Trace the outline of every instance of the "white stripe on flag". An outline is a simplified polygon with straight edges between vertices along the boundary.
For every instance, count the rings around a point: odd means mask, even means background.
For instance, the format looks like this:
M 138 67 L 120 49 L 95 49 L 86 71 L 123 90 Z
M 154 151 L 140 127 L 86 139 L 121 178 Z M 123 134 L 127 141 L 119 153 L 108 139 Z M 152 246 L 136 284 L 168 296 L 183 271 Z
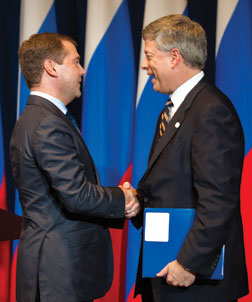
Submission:
M 217 7 L 217 18 L 216 37 L 216 57 L 218 52 L 219 46 L 221 41 L 225 30 L 236 7 L 238 3 L 239 0 L 218 0 Z
M 20 45 L 23 40 L 24 40 L 29 38 L 33 33 L 37 33 L 39 30 L 52 5 L 53 5 L 54 0 L 22 0 L 21 5 L 20 27 Z
M 51 8 L 54 3 L 54 0 L 22 0 L 21 4 L 20 27 L 20 35 L 19 40 L 20 44 L 26 39 L 27 39 L 33 34 L 38 32 L 47 16 Z M 21 96 L 21 81 L 21 71 L 19 66 L 18 77 L 17 103 L 17 116 L 16 114 L 17 120 L 21 113 L 22 107 L 20 102 L 26 102 L 26 95 Z
M 131 137 L 132 133 L 133 117 L 135 106 L 135 77 L 133 49 L 131 34 L 131 30 L 129 21 L 127 1 L 105 1 L 107 5 L 97 11 L 97 6 L 103 2 L 95 0 L 88 1 L 88 14 L 92 15 L 87 17 L 85 52 L 85 60 L 88 65 L 83 92 L 83 97 L 82 132 L 86 143 L 98 168 L 101 178 L 102 184 L 109 183 L 118 184 L 118 175 L 122 176 L 128 167 L 131 150 L 132 141 Z M 91 128 L 95 117 L 98 122 Z M 119 171 L 112 177 L 111 171 Z M 111 183 L 111 177 L 116 179 Z M 125 145 L 121 150 L 120 144 Z M 112 143 L 109 147 L 108 142 Z
M 151 22 L 161 17 L 171 14 L 181 14 L 183 13 L 185 9 L 187 4 L 187 0 L 182 0 L 172 1 L 162 0 L 156 1 L 150 0 L 146 0 L 145 6 L 145 10 L 143 26 L 144 27 L 150 23 Z M 147 82 L 149 78 L 149 77 L 146 72 L 141 69 L 141 64 L 143 60 L 145 55 L 144 52 L 144 42 L 142 39 L 141 46 L 140 61 L 139 70 L 138 85 L 136 106 L 138 105 L 141 95 Z
M 96 0 L 89 0 L 87 6 L 87 10 L 86 33 L 86 45 L 89 45 L 85 49 L 85 67 L 87 71 L 87 69 L 92 56 L 100 41 L 104 35 L 117 10 L 121 4 L 122 0 L 102 0 L 104 1 Z M 94 19 L 96 22 L 94 27 Z

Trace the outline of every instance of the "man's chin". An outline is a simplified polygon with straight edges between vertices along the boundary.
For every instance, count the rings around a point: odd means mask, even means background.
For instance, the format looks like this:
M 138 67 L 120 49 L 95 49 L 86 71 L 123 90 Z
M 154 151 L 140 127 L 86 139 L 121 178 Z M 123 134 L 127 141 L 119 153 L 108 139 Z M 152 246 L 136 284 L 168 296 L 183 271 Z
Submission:
M 160 92 L 160 90 L 159 86 L 154 84 L 153 86 L 153 90 L 157 92 Z
M 81 91 L 77 92 L 79 93 L 76 93 L 76 98 L 79 98 L 81 95 Z

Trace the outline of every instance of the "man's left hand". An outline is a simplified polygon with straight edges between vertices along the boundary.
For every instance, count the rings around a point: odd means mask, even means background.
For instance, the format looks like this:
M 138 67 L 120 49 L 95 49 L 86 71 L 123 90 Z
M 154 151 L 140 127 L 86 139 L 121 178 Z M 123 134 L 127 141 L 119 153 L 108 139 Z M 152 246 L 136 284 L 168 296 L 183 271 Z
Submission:
M 180 264 L 176 260 L 167 264 L 156 276 L 158 277 L 162 277 L 166 276 L 166 280 L 167 284 L 174 286 L 188 287 L 194 283 L 196 276 L 195 278 L 195 273 L 191 272 L 187 270 Z

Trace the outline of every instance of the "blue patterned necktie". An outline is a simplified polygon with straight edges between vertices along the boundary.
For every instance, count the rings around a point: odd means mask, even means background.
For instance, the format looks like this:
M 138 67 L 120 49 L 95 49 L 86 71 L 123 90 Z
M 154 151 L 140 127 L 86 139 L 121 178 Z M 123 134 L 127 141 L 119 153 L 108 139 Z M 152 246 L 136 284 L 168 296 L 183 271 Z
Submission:
M 171 116 L 170 111 L 173 105 L 172 101 L 169 99 L 166 103 L 162 111 L 161 116 L 161 120 L 159 126 L 159 138 L 161 138 L 166 129 L 171 118 Z
M 72 115 L 69 110 L 66 112 L 66 117 L 70 120 L 77 130 L 79 131 L 79 129 L 77 123 L 75 119 Z

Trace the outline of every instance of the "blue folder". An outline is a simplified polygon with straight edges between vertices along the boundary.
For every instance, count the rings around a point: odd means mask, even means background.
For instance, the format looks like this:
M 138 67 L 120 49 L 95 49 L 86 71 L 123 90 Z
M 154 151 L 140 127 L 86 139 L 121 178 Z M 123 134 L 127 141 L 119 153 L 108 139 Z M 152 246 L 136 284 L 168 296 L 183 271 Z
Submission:
M 145 208 L 144 213 L 144 229 L 143 252 L 143 256 L 142 277 L 156 277 L 156 274 L 170 262 L 176 259 L 177 255 L 194 220 L 195 214 L 195 209 L 162 208 Z M 225 246 L 223 246 L 219 260 L 214 272 L 209 279 L 218 279 L 220 280 L 224 278 L 224 258 Z M 151 229 L 155 229 L 154 224 L 158 226 L 156 232 Z M 158 228 L 163 231 L 159 232 L 158 233 Z M 160 215 L 152 215 L 155 213 Z

